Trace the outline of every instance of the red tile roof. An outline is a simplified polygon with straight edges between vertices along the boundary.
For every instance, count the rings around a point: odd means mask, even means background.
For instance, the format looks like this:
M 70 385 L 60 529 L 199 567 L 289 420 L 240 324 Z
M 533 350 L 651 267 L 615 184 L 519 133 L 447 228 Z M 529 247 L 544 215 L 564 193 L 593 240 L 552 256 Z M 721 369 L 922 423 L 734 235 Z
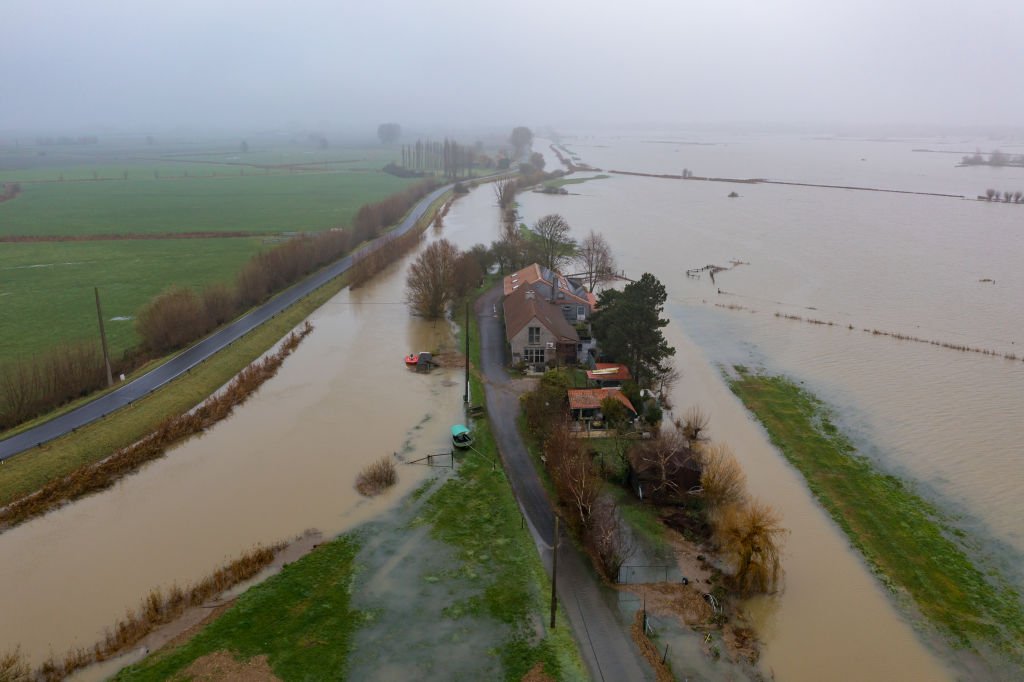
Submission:
M 637 412 L 631 402 L 620 390 L 605 388 L 599 389 L 569 389 L 568 393 L 570 409 L 599 409 L 602 401 L 607 398 L 611 397 L 619 401 L 636 415 Z

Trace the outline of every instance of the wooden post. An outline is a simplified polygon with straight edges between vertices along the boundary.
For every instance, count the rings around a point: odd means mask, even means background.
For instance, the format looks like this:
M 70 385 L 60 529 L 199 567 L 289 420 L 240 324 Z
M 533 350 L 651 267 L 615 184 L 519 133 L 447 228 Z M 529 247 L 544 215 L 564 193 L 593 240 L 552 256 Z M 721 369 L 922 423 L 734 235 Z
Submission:
M 555 518 L 555 527 L 553 541 L 553 564 L 551 586 L 550 626 L 553 630 L 556 626 L 556 608 L 557 600 L 556 591 L 557 569 L 557 550 L 559 542 L 559 518 L 556 513 Z
M 102 312 L 101 309 L 100 299 L 98 291 L 98 287 L 94 287 L 95 300 L 99 326 L 102 350 L 104 358 L 108 387 L 113 385 L 112 373 L 111 368 Z

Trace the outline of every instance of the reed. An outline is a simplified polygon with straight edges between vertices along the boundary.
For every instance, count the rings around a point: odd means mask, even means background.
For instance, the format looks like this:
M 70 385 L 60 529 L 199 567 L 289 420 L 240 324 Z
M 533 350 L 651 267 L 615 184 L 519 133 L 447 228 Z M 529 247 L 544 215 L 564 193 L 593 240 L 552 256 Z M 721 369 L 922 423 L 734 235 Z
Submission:
M 955 351 L 972 353 L 994 357 L 998 357 L 1013 361 L 1024 360 L 1014 352 L 1006 352 L 975 346 L 919 337 L 907 334 L 865 327 L 861 331 L 872 336 L 887 337 L 899 340 L 929 345 Z M 838 326 L 836 322 L 804 317 L 778 312 L 773 314 L 777 318 L 817 325 L 831 326 Z M 856 330 L 852 324 L 847 324 L 847 330 Z M 734 309 L 730 306 L 714 304 L 719 307 Z
M 376 496 L 397 483 L 397 474 L 394 462 L 390 457 L 385 456 L 366 466 L 357 477 L 356 488 L 359 493 L 368 497 Z
M 224 390 L 210 397 L 194 410 L 167 419 L 152 433 L 139 441 L 117 451 L 109 457 L 97 463 L 80 467 L 63 478 L 52 481 L 36 492 L 15 501 L 0 510 L 0 529 L 43 514 L 67 502 L 107 488 L 124 476 L 136 470 L 144 464 L 163 455 L 168 448 L 191 436 L 201 432 L 230 415 L 235 407 L 243 403 L 266 381 L 274 376 L 284 361 L 313 329 L 308 320 L 302 329 L 287 336 L 277 352 L 251 364 L 240 372 Z
M 238 584 L 253 577 L 274 560 L 278 553 L 286 547 L 286 542 L 267 546 L 260 545 L 218 569 L 206 578 L 185 589 L 174 585 L 165 592 L 158 588 L 151 590 L 141 601 L 137 610 L 128 609 L 123 618 L 105 631 L 104 638 L 90 649 L 72 648 L 60 658 L 52 656 L 41 664 L 33 675 L 22 659 L 20 670 L 24 671 L 25 677 L 6 677 L 5 663 L 10 659 L 8 666 L 17 666 L 19 659 L 9 654 L 0 658 L 0 681 L 39 679 L 54 682 L 65 679 L 74 672 L 94 663 L 107 660 L 134 646 L 155 629 L 178 618 L 187 608 L 200 605 Z

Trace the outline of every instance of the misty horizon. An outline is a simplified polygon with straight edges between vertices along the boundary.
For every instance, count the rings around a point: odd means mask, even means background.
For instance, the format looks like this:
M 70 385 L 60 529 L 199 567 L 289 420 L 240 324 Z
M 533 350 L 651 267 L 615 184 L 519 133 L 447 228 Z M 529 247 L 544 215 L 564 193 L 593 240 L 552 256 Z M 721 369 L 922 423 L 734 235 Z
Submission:
M 5 10 L 8 33 L 0 47 L 0 58 L 7 66 L 0 129 L 9 133 L 221 131 L 242 134 L 250 131 L 333 130 L 370 136 L 378 123 L 392 120 L 429 135 L 468 128 L 499 132 L 521 124 L 539 127 L 670 129 L 711 127 L 811 131 L 969 132 L 998 136 L 1019 133 L 1024 94 L 1010 86 L 1004 70 L 1019 62 L 1022 51 L 1017 34 L 1024 21 L 1024 4 L 990 0 L 961 16 L 918 0 L 894 4 L 875 1 L 832 6 L 800 0 L 769 7 L 745 0 L 718 3 L 713 7 L 684 7 L 643 0 L 623 6 L 572 1 L 549 6 L 533 1 L 484 8 L 464 0 L 428 6 L 409 2 L 368 6 L 307 0 L 286 8 L 265 1 L 211 3 L 186 0 L 169 5 L 55 0 L 13 5 Z

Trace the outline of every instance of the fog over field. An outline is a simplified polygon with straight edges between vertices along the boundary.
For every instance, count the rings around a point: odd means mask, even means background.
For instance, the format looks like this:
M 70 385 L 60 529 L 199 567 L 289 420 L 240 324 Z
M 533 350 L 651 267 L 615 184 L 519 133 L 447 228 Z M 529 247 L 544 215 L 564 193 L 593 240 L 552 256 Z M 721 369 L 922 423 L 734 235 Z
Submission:
M 945 0 L 826 2 L 815 0 L 685 2 L 574 0 L 485 3 L 471 0 L 355 2 L 351 1 L 179 0 L 172 2 L 40 0 L 4 3 L 0 63 L 5 64 L 0 131 L 99 129 L 160 130 L 179 126 L 228 129 L 297 126 L 364 127 L 391 119 L 450 127 L 518 123 L 564 125 L 724 122 L 1012 126 L 1020 123 L 1024 90 L 1012 84 L 1023 54 L 1024 3 L 1014 0 L 986 0 L 968 5 Z

